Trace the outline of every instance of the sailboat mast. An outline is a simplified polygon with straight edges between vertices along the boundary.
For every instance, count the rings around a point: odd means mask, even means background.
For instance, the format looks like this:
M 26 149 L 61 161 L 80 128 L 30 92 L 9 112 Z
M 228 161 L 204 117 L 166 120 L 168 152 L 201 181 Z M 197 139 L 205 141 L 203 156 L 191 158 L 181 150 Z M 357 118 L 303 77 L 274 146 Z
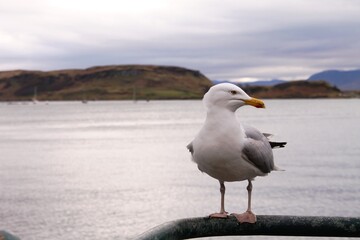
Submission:
M 34 94 L 32 100 L 34 103 L 37 102 L 37 88 L 35 85 L 34 90 Z
M 136 87 L 134 84 L 133 89 L 133 101 L 136 102 L 137 100 L 137 96 Z

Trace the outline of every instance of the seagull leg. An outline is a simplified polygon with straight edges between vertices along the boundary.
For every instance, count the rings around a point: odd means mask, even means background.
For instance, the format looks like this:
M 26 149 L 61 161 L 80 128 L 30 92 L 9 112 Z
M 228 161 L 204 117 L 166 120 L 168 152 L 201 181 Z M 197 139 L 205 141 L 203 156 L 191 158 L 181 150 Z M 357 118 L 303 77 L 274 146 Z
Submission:
M 228 216 L 228 212 L 225 211 L 224 203 L 225 187 L 224 182 L 220 181 L 220 185 L 221 201 L 221 205 L 220 212 L 218 213 L 214 213 L 209 216 L 212 218 L 227 218 Z
M 230 215 L 234 215 L 240 223 L 245 223 L 243 222 L 251 223 L 255 223 L 256 221 L 256 216 L 251 210 L 251 198 L 252 188 L 252 184 L 251 180 L 248 180 L 248 184 L 247 188 L 248 194 L 248 206 L 247 211 L 241 214 L 238 214 L 234 213 Z

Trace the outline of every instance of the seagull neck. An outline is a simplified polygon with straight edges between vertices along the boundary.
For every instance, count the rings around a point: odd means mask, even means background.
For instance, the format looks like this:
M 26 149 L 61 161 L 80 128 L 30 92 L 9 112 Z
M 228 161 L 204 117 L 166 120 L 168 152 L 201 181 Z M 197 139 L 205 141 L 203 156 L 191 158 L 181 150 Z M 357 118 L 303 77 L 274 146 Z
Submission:
M 212 109 L 208 109 L 207 114 L 207 119 L 227 119 L 236 118 L 235 112 L 232 111 L 228 109 L 224 108 L 210 108 Z

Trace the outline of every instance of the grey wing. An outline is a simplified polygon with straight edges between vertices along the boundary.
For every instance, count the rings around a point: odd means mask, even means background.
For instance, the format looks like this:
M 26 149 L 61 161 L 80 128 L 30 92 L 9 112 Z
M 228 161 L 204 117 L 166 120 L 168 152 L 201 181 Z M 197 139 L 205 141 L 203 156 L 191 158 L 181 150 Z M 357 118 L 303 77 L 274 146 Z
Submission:
M 244 144 L 243 153 L 244 158 L 246 159 L 255 166 L 263 172 L 268 173 L 274 169 L 273 153 L 272 152 L 271 146 L 268 140 L 261 132 L 254 128 L 249 126 L 244 126 L 245 133 L 246 137 Z

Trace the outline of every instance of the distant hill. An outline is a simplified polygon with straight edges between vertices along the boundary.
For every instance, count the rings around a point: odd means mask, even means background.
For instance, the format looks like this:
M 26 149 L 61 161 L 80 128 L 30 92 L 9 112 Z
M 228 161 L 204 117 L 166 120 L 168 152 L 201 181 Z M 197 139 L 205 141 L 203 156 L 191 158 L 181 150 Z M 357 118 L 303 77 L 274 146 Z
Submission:
M 358 70 L 343 71 L 337 70 L 328 70 L 313 74 L 307 80 L 311 81 L 315 81 L 322 80 L 328 82 L 328 83 L 337 87 L 341 90 L 346 91 L 360 91 L 360 69 Z M 250 82 L 244 82 L 240 84 L 250 86 L 273 86 L 281 83 L 285 83 L 288 81 L 277 79 L 271 80 L 261 80 Z M 213 80 L 213 83 L 216 84 L 223 82 L 231 82 L 224 80 Z
M 139 65 L 114 65 L 94 67 L 83 69 L 71 69 L 52 71 L 30 71 L 24 70 L 0 71 L 0 101 L 22 101 L 31 100 L 36 92 L 37 100 L 106 100 L 141 99 L 147 100 L 156 99 L 201 99 L 203 95 L 213 84 L 208 78 L 198 71 L 179 67 L 169 66 Z M 297 81 L 284 81 L 280 80 L 249 82 L 239 84 L 250 95 L 261 98 L 325 98 L 348 97 L 359 97 L 359 91 L 343 93 L 331 82 L 309 80 Z M 311 77 L 316 79 L 320 76 L 342 76 L 340 83 L 348 82 L 357 83 L 354 77 L 345 77 L 342 71 L 327 71 Z M 355 76 L 360 70 L 353 73 L 346 72 L 345 76 Z
M 274 79 L 272 80 L 261 80 L 250 82 L 242 83 L 248 86 L 272 86 L 283 83 L 288 82 L 284 80 Z
M 316 80 L 324 80 L 337 87 L 342 90 L 360 90 L 360 69 L 358 70 L 343 71 L 335 70 L 329 70 L 321 72 L 312 75 L 307 79 L 311 81 Z
M 248 82 L 244 82 L 240 83 L 243 85 L 250 86 L 274 86 L 274 85 L 286 82 L 285 80 L 274 79 L 272 80 L 260 80 Z M 230 81 L 224 80 L 213 80 L 212 82 L 215 84 L 224 83 L 222 82 L 226 82 L 235 83 Z
M 38 100 L 108 100 L 133 99 L 134 96 L 138 99 L 191 99 L 202 98 L 203 95 L 212 85 L 211 81 L 198 71 L 179 67 L 165 66 L 141 65 L 115 65 L 113 66 L 107 66 L 93 67 L 85 69 L 72 69 L 53 71 L 28 71 L 24 70 L 6 71 L 0 72 L 0 101 L 30 100 L 36 91 Z
M 299 81 L 291 81 L 275 85 L 276 86 L 257 86 L 241 85 L 245 92 L 252 96 L 260 98 L 334 98 L 343 97 L 342 92 L 337 88 L 332 86 L 328 83 L 324 81 L 311 81 L 301 80 Z

